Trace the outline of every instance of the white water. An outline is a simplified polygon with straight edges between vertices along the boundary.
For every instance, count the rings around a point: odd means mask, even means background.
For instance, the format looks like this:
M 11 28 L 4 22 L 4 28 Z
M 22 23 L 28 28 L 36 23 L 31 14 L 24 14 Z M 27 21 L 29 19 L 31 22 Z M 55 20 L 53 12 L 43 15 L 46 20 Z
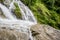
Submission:
M 21 1 L 18 1 L 18 4 L 23 11 L 25 15 L 24 17 L 26 17 L 26 20 L 31 21 L 37 23 L 37 22 L 34 17 L 33 14 L 28 7 L 24 5 Z
M 8 28 L 11 29 L 9 28 L 14 29 L 16 29 L 18 31 L 23 32 L 27 34 L 28 34 L 29 31 L 30 39 L 31 40 L 33 40 L 32 34 L 30 30 L 30 27 L 29 26 L 35 25 L 37 23 L 36 19 L 35 19 L 33 14 L 30 9 L 21 2 L 22 1 L 13 0 L 13 2 L 11 2 L 9 9 L 0 3 L 0 7 L 2 10 L 4 14 L 7 18 L 7 19 L 0 18 L 0 27 L 4 27 L 3 26 Z M 12 11 L 12 9 L 16 8 L 14 7 L 14 3 L 15 1 L 18 5 L 20 9 L 22 15 L 22 19 L 24 20 L 20 20 L 18 19 L 13 15 L 11 11 Z
M 14 20 L 15 19 L 12 14 L 8 9 L 8 8 L 3 5 L 0 3 L 0 7 L 2 10 L 5 16 L 9 19 Z

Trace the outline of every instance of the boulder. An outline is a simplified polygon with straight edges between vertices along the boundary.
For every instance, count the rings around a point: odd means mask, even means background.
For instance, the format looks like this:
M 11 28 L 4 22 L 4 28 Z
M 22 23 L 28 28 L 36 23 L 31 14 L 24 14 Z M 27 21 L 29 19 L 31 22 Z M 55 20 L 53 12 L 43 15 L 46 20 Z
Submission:
M 60 30 L 58 30 L 48 25 L 40 24 L 42 25 L 39 24 L 35 24 L 37 25 L 33 25 L 31 28 L 32 34 L 34 40 L 60 40 Z
M 29 38 L 27 34 L 25 33 L 20 32 L 13 30 L 11 30 L 3 28 L 2 30 L 0 27 L 0 40 L 28 40 Z

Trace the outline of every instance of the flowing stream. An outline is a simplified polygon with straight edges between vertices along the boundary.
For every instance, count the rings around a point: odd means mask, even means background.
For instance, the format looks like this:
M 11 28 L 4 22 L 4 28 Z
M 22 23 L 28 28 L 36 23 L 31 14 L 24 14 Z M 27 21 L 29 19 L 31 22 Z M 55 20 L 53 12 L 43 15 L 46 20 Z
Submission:
M 0 7 L 3 12 L 3 13 L 6 17 L 6 19 L 4 19 L 0 17 L 0 27 L 4 27 L 3 26 L 8 28 L 11 29 L 16 29 L 18 31 L 23 32 L 27 34 L 28 34 L 29 31 L 30 39 L 31 40 L 33 40 L 32 34 L 30 30 L 30 29 L 29 25 L 30 26 L 37 24 L 37 22 L 33 14 L 30 9 L 21 2 L 22 1 L 17 0 L 13 0 L 10 4 L 10 7 L 8 8 L 4 5 L 0 3 Z M 21 11 L 22 16 L 22 20 L 15 18 L 17 17 L 13 14 L 12 10 L 14 7 L 14 2 L 16 2 L 18 4 L 19 8 Z
M 13 20 L 17 18 L 13 17 L 12 13 L 9 11 L 9 9 L 0 3 L 0 8 L 2 9 L 3 13 L 7 18 Z

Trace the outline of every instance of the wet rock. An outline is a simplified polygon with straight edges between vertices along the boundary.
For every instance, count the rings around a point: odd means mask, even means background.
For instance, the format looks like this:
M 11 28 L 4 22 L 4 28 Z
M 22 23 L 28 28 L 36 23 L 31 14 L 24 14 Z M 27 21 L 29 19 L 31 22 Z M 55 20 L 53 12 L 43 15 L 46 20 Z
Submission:
M 8 7 L 9 7 L 9 6 L 12 1 L 13 0 L 4 0 L 3 4 Z
M 31 29 L 34 40 L 60 40 L 60 30 L 58 30 L 54 28 L 51 27 L 51 26 L 40 24 L 42 25 L 38 24 L 33 26 L 32 25 Z
M 2 29 L 0 27 L 0 40 L 28 40 L 29 38 L 27 34 L 20 32 L 14 30 Z
M 0 7 L 0 17 L 5 18 L 5 16 L 4 16 L 2 11 Z

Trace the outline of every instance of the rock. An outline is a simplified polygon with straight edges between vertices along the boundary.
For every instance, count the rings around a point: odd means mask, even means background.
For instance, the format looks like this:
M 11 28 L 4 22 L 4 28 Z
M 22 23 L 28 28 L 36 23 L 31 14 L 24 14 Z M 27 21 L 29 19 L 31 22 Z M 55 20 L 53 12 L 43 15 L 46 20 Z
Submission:
M 60 30 L 58 30 L 50 26 L 42 24 L 41 25 L 39 24 L 32 26 L 31 29 L 33 37 L 34 40 L 60 40 Z
M 9 3 L 10 4 L 12 0 L 0 0 L 0 3 L 4 4 L 5 6 L 9 7 Z
M 6 18 L 3 14 L 2 10 L 1 9 L 0 7 L 0 17 L 5 18 Z
M 3 28 L 5 29 L 1 29 L 0 27 L 0 40 L 28 40 L 29 38 L 27 34 L 20 32 L 14 30 L 10 30 Z
M 3 4 L 8 7 L 9 7 L 11 2 L 13 1 L 11 0 L 4 0 Z
M 0 3 L 2 3 L 6 0 L 0 0 Z

